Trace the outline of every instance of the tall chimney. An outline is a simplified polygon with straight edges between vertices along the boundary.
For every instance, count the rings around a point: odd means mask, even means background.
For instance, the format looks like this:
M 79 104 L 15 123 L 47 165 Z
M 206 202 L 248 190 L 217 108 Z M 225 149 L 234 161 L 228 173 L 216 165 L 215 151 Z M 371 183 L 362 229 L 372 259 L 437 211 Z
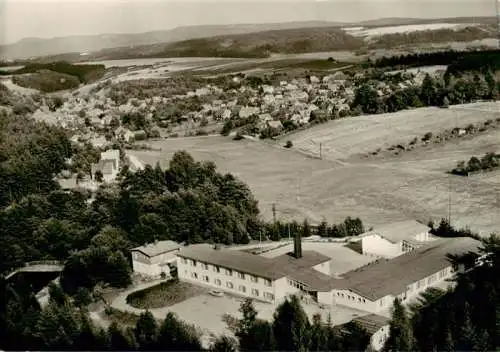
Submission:
M 297 260 L 298 259 L 302 257 L 302 242 L 301 235 L 300 231 L 298 231 L 294 238 L 294 256 Z

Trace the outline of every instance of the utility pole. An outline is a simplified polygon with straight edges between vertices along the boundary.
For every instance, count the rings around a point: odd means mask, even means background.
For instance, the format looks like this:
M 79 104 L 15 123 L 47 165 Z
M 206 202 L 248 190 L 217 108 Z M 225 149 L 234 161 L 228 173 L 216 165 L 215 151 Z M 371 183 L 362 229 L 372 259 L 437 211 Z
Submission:
M 448 222 L 451 227 L 451 176 L 449 179 L 449 193 L 448 216 Z
M 320 159 L 322 159 L 322 142 L 319 143 L 320 149 Z
M 276 223 L 276 203 L 273 203 L 272 205 L 273 221 L 275 225 Z
M 289 241 L 291 241 L 290 226 L 290 222 L 288 222 L 288 235 Z

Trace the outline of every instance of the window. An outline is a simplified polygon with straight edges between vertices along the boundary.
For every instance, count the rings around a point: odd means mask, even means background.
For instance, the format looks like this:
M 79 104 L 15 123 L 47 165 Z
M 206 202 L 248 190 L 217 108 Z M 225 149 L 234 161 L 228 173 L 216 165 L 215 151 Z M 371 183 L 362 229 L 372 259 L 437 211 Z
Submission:
M 203 279 L 205 282 L 209 282 L 209 278 L 206 274 L 204 277 L 203 275 Z
M 226 284 L 227 287 L 231 289 L 233 289 L 234 285 L 232 284 L 233 283 L 228 281 Z
M 203 268 L 204 270 L 208 270 L 209 269 L 209 265 L 205 263 L 203 263 Z
M 220 273 L 220 267 L 219 266 L 215 266 L 214 264 L 213 269 L 213 271 L 217 273 Z
M 227 276 L 232 276 L 232 270 L 230 269 L 226 269 L 225 272 Z
M 215 282 L 218 286 L 221 286 L 221 280 L 220 279 L 216 279 Z
M 258 281 L 258 277 L 252 276 L 251 277 L 251 282 L 256 283 L 258 283 L 259 279 Z
M 265 285 L 269 287 L 272 286 L 272 281 L 268 279 L 265 280 Z
M 196 266 L 196 261 L 195 260 L 191 260 L 191 266 L 195 266 L 194 267 Z
M 274 296 L 273 294 L 269 292 L 265 292 L 264 295 L 265 298 L 270 300 L 274 300 Z
M 238 272 L 238 276 L 239 278 L 244 280 L 245 278 L 245 274 L 240 272 Z
M 252 295 L 255 296 L 259 296 L 259 291 L 256 289 L 252 289 Z
M 247 292 L 246 291 L 246 287 L 244 285 L 240 285 L 238 288 L 239 291 L 243 293 Z
M 197 273 L 193 272 L 192 274 L 191 272 L 191 276 L 196 279 L 198 278 L 198 277 Z
M 182 258 L 182 262 L 183 264 L 187 264 L 187 259 L 186 258 Z

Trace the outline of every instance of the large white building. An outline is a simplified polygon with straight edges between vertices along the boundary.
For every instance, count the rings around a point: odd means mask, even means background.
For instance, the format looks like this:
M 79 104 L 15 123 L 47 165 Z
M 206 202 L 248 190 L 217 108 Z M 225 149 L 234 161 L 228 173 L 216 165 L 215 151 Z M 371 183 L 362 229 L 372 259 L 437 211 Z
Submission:
M 359 241 L 361 245 L 362 254 L 375 257 L 392 258 L 396 257 L 402 254 L 415 249 L 435 239 L 430 233 L 431 229 L 427 226 L 415 221 L 412 220 L 393 223 L 377 228 L 374 230 L 360 235 L 361 240 Z
M 159 277 L 163 274 L 169 277 L 170 273 L 170 267 L 175 264 L 177 259 L 176 255 L 179 251 L 180 245 L 173 241 L 168 240 L 164 241 L 160 241 L 131 249 L 133 269 L 134 273 L 148 277 Z
M 443 284 L 448 279 L 452 278 L 459 268 L 454 268 L 446 256 L 478 251 L 480 242 L 470 238 L 452 238 L 435 240 L 391 259 L 382 258 L 372 263 L 346 273 L 339 278 L 330 275 L 330 258 L 314 251 L 302 251 L 300 239 L 296 239 L 294 253 L 272 258 L 268 258 L 235 250 L 215 249 L 208 247 L 185 247 L 179 250 L 177 263 L 180 280 L 209 286 L 219 290 L 274 303 L 278 302 L 292 294 L 301 294 L 323 305 L 341 305 L 372 313 L 377 313 L 391 308 L 393 301 L 397 297 L 406 302 L 422 293 L 428 288 Z

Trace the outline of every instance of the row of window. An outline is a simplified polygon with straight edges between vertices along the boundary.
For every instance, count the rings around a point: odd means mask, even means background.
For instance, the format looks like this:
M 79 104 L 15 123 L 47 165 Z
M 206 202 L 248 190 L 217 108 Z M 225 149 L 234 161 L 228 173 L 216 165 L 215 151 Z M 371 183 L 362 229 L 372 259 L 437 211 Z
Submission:
M 254 276 L 250 275 L 227 268 L 222 268 L 216 265 L 210 265 L 206 263 L 201 263 L 202 269 L 206 270 L 210 270 L 210 266 L 212 266 L 212 271 L 216 273 L 221 273 L 223 269 L 226 276 L 233 276 L 233 272 L 236 273 L 237 277 L 242 280 L 246 280 L 246 276 L 249 276 L 252 283 L 259 283 L 259 277 Z M 189 265 L 193 267 L 197 267 L 197 261 L 190 259 L 182 258 L 182 263 L 186 265 L 190 264 Z M 268 279 L 263 279 L 266 286 L 271 287 L 272 285 L 272 281 Z
M 289 285 L 296 288 L 301 290 L 305 290 L 305 286 L 302 284 L 293 280 L 288 279 L 288 281 L 287 279 Z
M 269 292 L 263 292 L 263 297 L 270 300 L 274 300 L 274 294 L 273 294 Z M 258 289 L 253 288 L 252 290 L 251 288 L 251 294 L 256 297 L 260 297 L 260 293 Z M 246 286 L 242 285 L 238 285 L 238 291 L 242 293 L 246 293 L 247 291 Z M 235 289 L 235 287 L 233 283 L 229 281 L 226 282 L 226 287 L 229 289 Z M 208 275 L 204 275 L 200 278 L 206 283 L 210 283 L 210 279 Z M 216 278 L 213 282 L 218 286 L 222 286 L 222 282 L 220 279 Z M 191 276 L 194 280 L 199 278 L 198 273 L 192 271 Z
M 346 298 L 346 296 L 348 300 L 352 300 L 355 301 L 357 297 L 349 295 L 344 295 L 344 293 L 337 292 L 337 296 L 338 296 L 342 298 Z M 361 303 L 366 303 L 366 300 L 358 297 L 358 302 Z

